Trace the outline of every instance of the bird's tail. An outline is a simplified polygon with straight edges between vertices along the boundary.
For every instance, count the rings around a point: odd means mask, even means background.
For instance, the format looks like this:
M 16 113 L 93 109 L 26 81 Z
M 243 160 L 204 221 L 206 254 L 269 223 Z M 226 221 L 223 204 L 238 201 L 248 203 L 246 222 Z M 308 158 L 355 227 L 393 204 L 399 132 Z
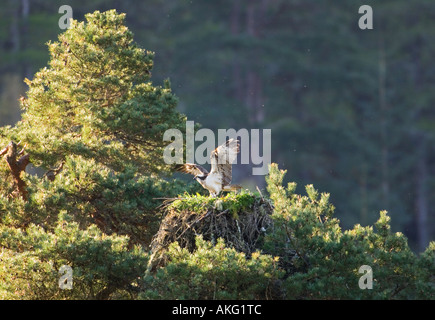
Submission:
M 243 188 L 239 185 L 228 185 L 223 187 L 223 191 L 238 191 L 242 189 Z

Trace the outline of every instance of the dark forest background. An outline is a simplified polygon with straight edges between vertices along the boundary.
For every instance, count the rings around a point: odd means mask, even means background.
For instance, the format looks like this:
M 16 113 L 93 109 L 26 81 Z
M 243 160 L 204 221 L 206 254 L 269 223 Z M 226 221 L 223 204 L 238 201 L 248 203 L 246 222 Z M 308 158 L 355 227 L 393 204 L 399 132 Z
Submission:
M 127 14 L 126 24 L 134 34 L 135 41 L 143 47 L 156 53 L 152 80 L 158 84 L 169 77 L 174 92 L 179 99 L 179 111 L 204 127 L 216 130 L 220 128 L 272 129 L 272 161 L 288 171 L 286 178 L 301 185 L 312 184 L 321 192 L 328 192 L 344 229 L 359 223 L 363 225 L 373 224 L 381 210 L 387 210 L 392 218 L 392 231 L 403 231 L 416 251 L 422 251 L 435 236 L 435 142 L 435 3 L 431 0 L 401 1 L 261 0 L 182 1 L 178 0 L 108 1 L 4 0 L 0 6 L 0 126 L 13 124 L 20 119 L 19 98 L 27 89 L 24 80 L 46 65 L 49 59 L 46 43 L 62 32 L 58 25 L 60 5 L 68 4 L 72 7 L 74 20 L 83 20 L 84 14 L 98 10 L 116 9 Z M 264 176 L 252 176 L 250 166 L 237 166 L 233 180 L 254 190 L 256 185 L 264 189 Z M 359 7 L 366 4 L 372 6 L 374 17 L 373 30 L 362 30 L 358 27 Z

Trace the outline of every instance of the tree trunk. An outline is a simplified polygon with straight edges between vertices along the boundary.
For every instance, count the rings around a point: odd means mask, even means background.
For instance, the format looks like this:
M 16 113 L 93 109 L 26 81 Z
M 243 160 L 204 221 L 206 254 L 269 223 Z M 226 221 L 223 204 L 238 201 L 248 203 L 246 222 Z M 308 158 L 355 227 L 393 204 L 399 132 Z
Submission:
M 427 182 L 428 171 L 427 162 L 427 148 L 425 140 L 423 136 L 420 140 L 419 151 L 419 157 L 417 162 L 416 173 L 416 197 L 415 201 L 416 209 L 417 242 L 418 248 L 420 251 L 424 251 L 429 242 L 428 227 L 428 205 Z
M 19 8 L 20 7 L 16 6 L 15 0 L 14 2 L 11 6 L 13 8 L 13 12 L 11 12 L 11 23 L 9 27 L 9 34 L 8 49 L 9 49 L 13 52 L 18 52 L 20 49 L 20 42 L 21 42 L 20 38 L 19 17 Z
M 261 124 L 264 120 L 264 114 L 263 89 L 262 80 L 258 72 L 258 69 L 260 64 L 260 55 L 257 49 L 254 53 L 254 58 L 246 75 L 246 98 L 245 103 L 249 113 L 249 121 L 251 125 L 256 125 Z M 260 30 L 262 27 L 261 22 L 265 13 L 265 3 L 260 4 L 256 1 L 250 1 L 246 10 L 246 30 L 248 35 L 253 38 L 258 38 L 261 32 Z
M 240 63 L 240 59 L 238 55 L 236 55 L 233 60 L 233 68 L 232 68 L 234 88 L 234 95 L 237 101 L 243 101 L 243 90 L 242 71 Z M 234 0 L 232 9 L 230 25 L 231 35 L 236 36 L 240 33 L 241 7 L 240 0 Z
M 245 103 L 248 113 L 248 120 L 251 127 L 260 127 L 264 121 L 265 114 L 264 116 L 263 88 L 261 76 L 260 76 L 258 71 L 261 57 L 258 50 L 253 50 L 253 58 L 246 73 L 246 90 Z M 247 3 L 246 14 L 246 33 L 254 39 L 259 37 L 261 33 L 262 23 L 265 12 L 265 6 L 259 1 L 250 1 Z M 252 176 L 255 183 L 259 188 L 263 188 L 265 184 L 264 176 Z M 261 141 L 258 141 L 259 149 L 262 144 Z
M 390 191 L 389 178 L 389 167 L 388 163 L 389 153 L 388 137 L 387 134 L 388 130 L 387 126 L 388 108 L 386 97 L 386 60 L 385 55 L 384 40 L 382 35 L 379 42 L 379 84 L 378 91 L 379 95 L 380 117 L 380 128 L 381 150 L 381 183 L 382 205 L 384 209 L 388 210 L 389 206 L 389 195 Z
M 368 222 L 368 191 L 367 193 L 368 187 L 368 170 L 367 165 L 368 164 L 364 163 L 361 165 L 360 184 L 360 189 L 361 209 L 360 214 L 361 224 L 365 226 Z

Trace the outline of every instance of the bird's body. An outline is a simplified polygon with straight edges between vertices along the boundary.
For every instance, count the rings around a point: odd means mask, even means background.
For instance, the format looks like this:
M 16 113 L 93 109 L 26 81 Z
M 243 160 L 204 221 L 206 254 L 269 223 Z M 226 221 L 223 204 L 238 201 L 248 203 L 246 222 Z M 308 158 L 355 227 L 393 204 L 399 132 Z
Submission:
M 198 165 L 187 163 L 178 167 L 177 170 L 183 172 L 193 174 L 195 180 L 200 183 L 203 187 L 209 191 L 211 196 L 215 197 L 222 191 L 234 191 L 240 189 L 240 187 L 236 185 L 231 185 L 232 173 L 232 163 L 236 158 L 239 151 L 239 145 L 237 140 L 230 139 L 213 151 L 210 156 L 211 162 L 211 168 L 210 172 Z
M 222 179 L 220 175 L 216 174 L 211 174 L 211 173 L 204 177 L 195 177 L 195 178 L 205 189 L 209 190 L 212 195 L 216 195 L 220 193 L 222 189 Z

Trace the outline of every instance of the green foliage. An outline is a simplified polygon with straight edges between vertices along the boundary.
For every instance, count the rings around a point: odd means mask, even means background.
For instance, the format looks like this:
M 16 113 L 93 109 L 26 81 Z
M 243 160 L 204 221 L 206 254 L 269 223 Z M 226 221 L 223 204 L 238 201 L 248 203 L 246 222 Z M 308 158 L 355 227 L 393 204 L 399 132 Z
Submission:
M 197 214 L 202 214 L 213 208 L 214 208 L 220 211 L 229 210 L 236 218 L 238 213 L 245 210 L 249 210 L 258 198 L 252 193 L 247 190 L 237 193 L 230 192 L 218 198 L 214 198 L 207 195 L 199 195 L 201 194 L 192 195 L 188 193 L 185 193 L 182 198 L 174 201 L 169 205 L 169 208 L 180 212 L 185 211 L 195 212 Z
M 26 99 L 22 98 L 23 116 L 17 126 L 0 128 L 0 151 L 11 141 L 20 141 L 37 172 L 19 172 L 29 195 L 25 198 L 14 196 L 15 184 L 6 160 L 0 161 L 0 296 L 9 299 L 101 299 L 134 297 L 137 291 L 137 280 L 146 270 L 147 255 L 144 250 L 157 230 L 160 218 L 156 208 L 162 203 L 158 198 L 176 195 L 187 188 L 181 182 L 165 180 L 162 176 L 171 169 L 161 161 L 164 144 L 162 136 L 166 128 L 182 128 L 184 117 L 175 110 L 176 100 L 167 83 L 162 87 L 154 87 L 150 81 L 154 54 L 138 47 L 133 41 L 133 35 L 124 24 L 125 15 L 112 10 L 86 15 L 86 23 L 74 21 L 71 28 L 60 35 L 57 42 L 49 43 L 51 58 L 48 67 L 41 69 L 31 81 L 25 80 L 29 86 Z M 59 267 L 64 264 L 72 267 L 74 272 L 74 285 L 71 291 L 59 289 Z
M 259 251 L 247 256 L 220 240 L 215 245 L 198 237 L 196 251 L 190 252 L 173 242 L 168 252 L 169 263 L 143 279 L 148 261 L 147 246 L 159 226 L 161 214 L 156 208 L 163 198 L 175 197 L 187 189 L 192 192 L 198 185 L 185 186 L 181 182 L 164 180 L 159 175 L 170 171 L 162 164 L 163 132 L 169 128 L 184 129 L 184 117 L 175 110 L 177 101 L 168 83 L 155 87 L 151 81 L 154 53 L 138 47 L 125 23 L 125 15 L 111 11 L 86 15 L 86 22 L 72 22 L 72 28 L 59 35 L 58 41 L 48 43 L 51 60 L 28 83 L 27 98 L 22 99 L 23 118 L 16 126 L 0 128 L 0 150 L 11 141 L 21 141 L 38 173 L 21 173 L 29 192 L 28 201 L 13 196 L 14 184 L 7 163 L 0 160 L 0 299 L 85 299 L 136 298 L 139 291 L 141 299 L 255 299 L 262 298 L 311 299 L 435 299 L 435 242 L 418 256 L 411 251 L 403 234 L 391 232 L 389 215 L 383 211 L 373 227 L 358 225 L 343 231 L 329 196 L 308 185 L 304 196 L 296 194 L 296 183 L 283 186 L 284 172 L 272 165 L 268 180 L 269 195 L 274 204 L 273 225 L 267 230 L 264 241 L 255 242 Z M 277 137 L 274 149 L 281 150 L 280 159 L 291 159 L 292 177 L 328 182 L 328 188 L 347 223 L 359 215 L 364 225 L 375 207 L 387 208 L 398 217 L 405 216 L 415 204 L 414 200 L 392 201 L 419 187 L 396 182 L 405 180 L 432 157 L 428 145 L 433 139 L 431 96 L 433 43 L 429 42 L 430 19 L 414 16 L 420 6 L 431 11 L 434 5 L 427 0 L 405 5 L 390 1 L 377 5 L 377 14 L 383 26 L 369 33 L 362 33 L 355 28 L 354 4 L 348 3 L 343 10 L 330 0 L 321 5 L 312 1 L 289 4 L 282 0 L 265 5 L 232 3 L 226 6 L 205 2 L 192 7 L 189 2 L 152 1 L 140 4 L 126 1 L 115 5 L 127 8 L 141 36 L 167 56 L 158 56 L 165 73 L 174 73 L 173 81 L 184 98 L 183 108 L 196 116 L 201 108 L 201 121 L 211 128 L 259 124 L 270 125 Z M 32 59 L 40 65 L 44 54 L 31 48 L 31 43 L 43 43 L 32 33 L 22 31 L 36 29 L 48 40 L 58 17 L 39 12 L 18 28 L 19 6 L 11 1 L 14 10 L 2 12 L 0 36 L 4 44 L 17 39 L 30 47 L 1 54 L 6 72 L 1 78 L 1 108 L 19 97 L 9 89 L 17 82 L 17 69 L 28 75 Z M 185 194 L 170 205 L 174 211 L 204 214 L 210 209 L 227 210 L 235 217 L 257 202 L 259 197 L 246 193 L 228 194 L 218 199 Z M 58 285 L 60 265 L 73 267 L 73 290 L 61 290 Z M 374 278 L 373 290 L 361 290 L 358 286 L 361 265 L 371 266 Z M 399 160 L 398 165 L 386 172 L 378 166 L 380 153 Z M 52 182 L 42 172 L 62 165 Z M 413 150 L 417 140 L 428 152 L 411 152 L 403 157 L 403 150 Z M 380 93 L 388 91 L 387 106 L 379 112 Z M 379 73 L 383 62 L 388 71 L 384 88 Z M 2 112 L 0 121 L 12 122 L 11 112 Z M 244 88 L 259 95 L 247 100 Z M 199 47 L 204 51 L 201 59 L 191 52 Z M 228 110 L 234 117 L 219 118 Z M 381 140 L 379 127 L 387 133 Z M 347 192 L 350 186 L 356 190 L 351 195 Z M 221 108 L 203 108 L 217 104 Z M 247 119 L 247 113 L 258 120 Z M 206 22 L 198 28 L 199 20 Z
M 417 257 L 410 249 L 403 234 L 390 232 L 390 219 L 385 211 L 381 212 L 379 220 L 375 224 L 376 232 L 370 227 L 364 227 L 357 225 L 351 230 L 342 231 L 338 220 L 332 217 L 334 207 L 328 203 L 329 194 L 320 194 L 310 185 L 306 187 L 307 197 L 295 194 L 296 185 L 292 183 L 285 188 L 281 185 L 286 171 L 279 170 L 277 164 L 270 166 L 270 174 L 267 179 L 268 189 L 275 206 L 275 210 L 272 216 L 274 223 L 274 231 L 267 234 L 265 241 L 265 251 L 281 257 L 282 266 L 287 272 L 283 285 L 288 299 L 435 299 L 434 263 L 435 259 L 434 242 L 429 246 L 425 253 Z M 374 277 L 372 290 L 363 290 L 358 287 L 358 280 L 363 275 L 358 273 L 359 268 L 365 264 L 372 268 Z
M 12 201 L 6 196 L 0 194 L 0 214 L 3 224 L 16 227 L 24 227 L 30 222 L 42 225 L 48 230 L 53 230 L 57 220 L 58 212 L 62 210 L 69 212 L 81 226 L 88 227 L 93 224 L 97 224 L 101 230 L 108 234 L 116 233 L 122 235 L 128 235 L 133 243 L 148 244 L 158 228 L 159 220 L 156 209 L 161 202 L 160 198 L 175 195 L 186 188 L 180 181 L 173 181 L 140 175 L 132 167 L 122 172 L 115 172 L 91 160 L 86 160 L 80 157 L 69 156 L 62 170 L 53 182 L 29 174 L 25 175 L 30 191 L 30 197 L 27 202 L 17 198 Z
M 164 268 L 160 268 L 156 273 L 145 278 L 143 284 L 144 290 L 138 297 L 144 299 L 261 299 L 268 298 L 274 282 L 280 275 L 277 265 L 277 258 L 256 252 L 248 259 L 244 253 L 237 252 L 235 249 L 226 247 L 223 240 L 219 239 L 215 245 L 199 236 L 196 240 L 197 250 L 191 253 L 186 249 L 179 246 L 177 242 L 173 243 L 168 250 L 169 262 Z
M 114 9 L 103 13 L 97 12 L 86 15 L 86 23 L 73 21 L 70 29 L 59 35 L 59 41 L 48 43 L 51 58 L 49 66 L 38 71 L 32 80 L 25 80 L 29 87 L 27 94 L 28 98 L 21 101 L 24 112 L 22 119 L 18 125 L 19 139 L 27 144 L 33 163 L 47 168 L 65 160 L 65 154 L 77 154 L 117 170 L 133 165 L 143 172 L 150 173 L 169 169 L 154 159 L 161 156 L 164 145 L 163 138 L 164 131 L 170 128 L 183 128 L 185 118 L 175 110 L 177 100 L 168 86 L 162 87 L 153 86 L 150 80 L 154 54 L 139 47 L 133 42 L 133 34 L 124 24 L 125 14 L 118 14 Z
M 147 255 L 138 245 L 130 249 L 128 236 L 109 236 L 103 233 L 94 225 L 82 230 L 77 222 L 73 222 L 68 214 L 62 213 L 53 232 L 46 232 L 43 227 L 32 224 L 25 229 L 21 229 L 4 226 L 0 226 L 0 299 L 106 299 L 110 296 L 120 298 L 131 298 L 139 276 L 143 273 L 147 262 Z M 60 288 L 58 284 L 60 277 L 59 270 L 62 265 L 70 266 L 73 272 L 72 277 L 73 285 L 71 290 Z
M 82 19 L 83 13 L 115 8 L 128 15 L 126 21 L 137 42 L 158 53 L 153 59 L 153 79 L 157 84 L 170 75 L 178 96 L 182 97 L 181 110 L 214 131 L 220 128 L 273 128 L 273 156 L 289 169 L 289 177 L 303 185 L 312 183 L 320 190 L 328 190 L 336 207 L 335 214 L 347 229 L 356 223 L 373 224 L 380 208 L 394 213 L 392 228 L 405 231 L 413 248 L 421 251 L 434 236 L 435 215 L 429 212 L 423 228 L 415 227 L 416 218 L 425 211 L 417 206 L 415 194 L 423 198 L 427 208 L 435 207 L 435 193 L 428 192 L 435 183 L 434 175 L 426 174 L 415 176 L 418 167 L 427 166 L 428 172 L 433 172 L 434 114 L 432 85 L 435 80 L 432 58 L 435 52 L 434 0 L 407 0 L 366 1 L 375 10 L 374 30 L 362 31 L 357 26 L 359 0 L 337 1 L 296 1 L 278 0 L 262 2 L 244 1 L 220 1 L 130 0 L 73 0 L 71 4 L 76 19 Z M 29 1 L 5 1 L 0 12 L 0 62 L 2 72 L 0 76 L 0 123 L 14 124 L 20 117 L 17 99 L 26 90 L 17 84 L 47 63 L 46 41 L 61 32 L 57 25 L 60 16 L 56 10 L 62 3 L 57 0 L 32 0 L 27 15 L 22 4 Z M 248 184 L 261 186 L 262 180 L 248 177 L 248 169 L 235 178 L 251 180 Z M 254 93 L 248 100 L 247 92 Z

